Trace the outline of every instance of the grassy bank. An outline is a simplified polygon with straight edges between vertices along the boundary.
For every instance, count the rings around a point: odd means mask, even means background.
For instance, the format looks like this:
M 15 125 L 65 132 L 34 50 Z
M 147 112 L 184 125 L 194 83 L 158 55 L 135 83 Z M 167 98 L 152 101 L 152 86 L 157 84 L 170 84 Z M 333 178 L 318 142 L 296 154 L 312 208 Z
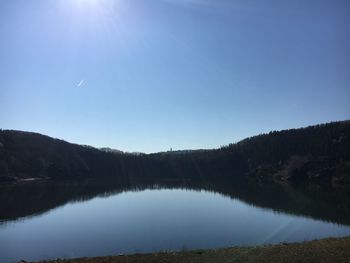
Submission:
M 281 244 L 268 246 L 248 247 L 237 247 L 221 249 L 205 250 L 199 250 L 187 252 L 177 252 L 146 254 L 140 254 L 125 256 L 117 256 L 73 259 L 67 260 L 45 261 L 41 262 L 79 263 L 131 263 L 152 262 L 156 263 L 161 262 L 178 263 L 176 262 L 206 263 L 231 262 L 229 263 L 248 262 L 282 262 L 286 263 L 293 262 L 313 262 L 317 263 L 324 262 L 350 262 L 350 237 L 334 239 L 334 238 L 301 243 Z

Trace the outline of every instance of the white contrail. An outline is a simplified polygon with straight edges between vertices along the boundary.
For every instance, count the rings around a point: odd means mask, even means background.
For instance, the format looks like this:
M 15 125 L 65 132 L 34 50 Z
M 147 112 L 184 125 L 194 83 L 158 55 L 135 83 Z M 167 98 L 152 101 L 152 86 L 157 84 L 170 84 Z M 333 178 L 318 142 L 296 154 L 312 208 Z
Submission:
M 77 88 L 78 87 L 82 86 L 85 81 L 85 79 L 83 79 L 77 84 Z

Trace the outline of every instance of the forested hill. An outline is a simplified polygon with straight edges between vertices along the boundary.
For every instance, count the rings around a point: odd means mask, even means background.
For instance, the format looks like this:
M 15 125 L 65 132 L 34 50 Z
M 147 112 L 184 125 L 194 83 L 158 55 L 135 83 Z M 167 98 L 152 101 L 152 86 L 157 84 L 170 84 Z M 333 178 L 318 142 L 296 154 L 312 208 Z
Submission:
M 232 144 L 219 150 L 224 155 L 229 155 L 238 156 L 247 162 L 249 172 L 253 175 L 263 177 L 267 174 L 275 176 L 278 179 L 297 182 L 307 180 L 333 180 L 331 183 L 350 184 L 350 121 L 342 121 L 296 129 L 280 131 L 276 131 L 266 134 L 248 138 L 236 144 Z
M 48 177 L 53 178 L 63 178 L 67 177 L 71 178 L 95 176 L 94 172 L 98 172 L 101 176 L 109 174 L 113 171 L 118 164 L 116 161 L 118 160 L 117 155 L 96 149 L 92 147 L 73 144 L 62 140 L 56 139 L 36 133 L 7 130 L 0 131 L 0 175 L 5 179 Z
M 160 180 L 195 180 L 218 179 L 233 180 L 238 179 L 271 180 L 295 183 L 310 182 L 323 183 L 331 185 L 350 185 L 350 121 L 343 121 L 297 129 L 274 132 L 249 138 L 234 144 L 218 149 L 208 150 L 160 153 L 156 154 L 128 154 L 116 151 L 109 151 L 101 150 L 88 146 L 73 144 L 36 133 L 8 130 L 0 130 L 0 181 L 4 182 L 8 181 L 29 180 L 33 178 L 60 179 L 111 178 L 122 183 L 128 183 L 143 180 L 156 182 Z

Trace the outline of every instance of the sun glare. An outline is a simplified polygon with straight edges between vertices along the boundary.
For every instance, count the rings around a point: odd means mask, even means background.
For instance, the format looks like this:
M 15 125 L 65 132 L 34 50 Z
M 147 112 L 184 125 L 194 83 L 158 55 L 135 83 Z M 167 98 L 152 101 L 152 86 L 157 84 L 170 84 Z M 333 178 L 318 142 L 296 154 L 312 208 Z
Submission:
M 108 18 L 115 17 L 116 13 L 116 6 L 119 5 L 120 0 L 63 0 L 67 3 L 69 3 L 70 7 L 71 8 L 80 15 L 84 17 L 92 17 L 96 19 Z
M 82 9 L 86 9 L 95 10 L 97 11 L 101 9 L 107 9 L 114 8 L 116 4 L 116 3 L 120 2 L 117 0 L 70 0 L 76 8 Z
M 89 7 L 94 7 L 99 6 L 97 5 L 101 2 L 105 2 L 101 0 L 73 0 L 77 6 L 84 8 Z

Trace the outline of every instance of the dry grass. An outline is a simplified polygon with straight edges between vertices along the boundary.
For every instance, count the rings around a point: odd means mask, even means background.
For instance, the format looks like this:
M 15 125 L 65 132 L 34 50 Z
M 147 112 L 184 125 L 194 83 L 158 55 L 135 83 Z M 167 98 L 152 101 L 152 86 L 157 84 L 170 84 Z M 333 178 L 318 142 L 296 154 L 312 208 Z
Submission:
M 162 253 L 146 254 L 139 254 L 127 256 L 117 256 L 73 259 L 67 260 L 44 261 L 40 263 L 52 263 L 54 262 L 65 263 L 133 263 L 152 262 L 156 263 L 160 262 L 171 263 L 184 262 L 197 263 L 217 263 L 221 262 L 225 263 L 258 262 L 281 262 L 285 263 L 304 262 L 313 262 L 317 263 L 324 262 L 333 262 L 338 263 L 345 262 L 350 263 L 350 237 L 334 239 L 336 238 L 318 240 L 309 242 L 301 243 L 281 244 L 268 246 L 248 247 L 237 247 L 221 249 L 205 250 L 199 250 L 187 252 Z

